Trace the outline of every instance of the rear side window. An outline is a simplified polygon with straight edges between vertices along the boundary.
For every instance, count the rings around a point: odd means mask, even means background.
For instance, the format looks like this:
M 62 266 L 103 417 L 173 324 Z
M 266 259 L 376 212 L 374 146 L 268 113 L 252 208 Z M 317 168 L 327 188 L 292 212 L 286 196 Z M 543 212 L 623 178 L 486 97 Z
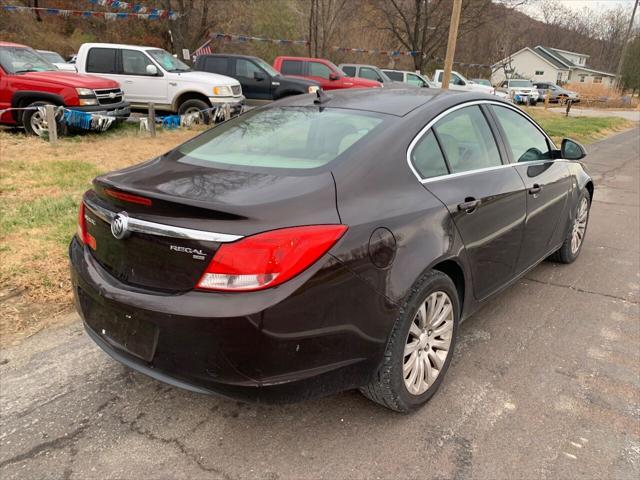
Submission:
M 105 48 L 91 48 L 88 53 L 87 60 L 86 71 L 92 73 L 103 73 L 112 74 L 117 73 L 116 58 L 117 49 Z
M 343 70 L 344 74 L 350 77 L 355 77 L 356 73 L 356 67 L 352 66 L 346 66 L 342 67 L 342 72 Z
M 508 108 L 499 106 L 491 106 L 505 134 L 507 143 L 512 153 L 512 157 L 515 162 L 522 162 L 551 159 L 551 152 L 546 137 L 528 120 L 518 113 Z
M 495 140 L 488 124 L 482 112 L 478 106 L 468 106 L 451 113 L 435 124 L 434 129 L 441 144 L 452 172 L 457 173 L 501 165 L 501 160 Z
M 224 57 L 206 57 L 204 63 L 204 70 L 208 72 L 224 74 L 228 73 L 228 58 Z
M 309 76 L 313 76 L 323 78 L 328 80 L 332 71 L 327 66 L 321 63 L 315 62 L 309 62 Z
M 281 67 L 281 73 L 285 75 L 296 75 L 300 76 L 303 75 L 303 62 L 299 60 L 283 60 Z
M 447 174 L 448 171 L 444 157 L 436 139 L 433 133 L 430 131 L 424 135 L 414 147 L 411 153 L 411 162 L 416 170 L 422 178 L 431 178 Z
M 180 146 L 178 150 L 187 156 L 178 161 L 207 166 L 231 165 L 241 167 L 297 169 L 310 169 L 326 165 L 355 144 L 368 136 L 383 123 L 385 117 L 379 114 L 350 110 L 312 107 L 298 108 L 290 108 L 282 107 L 263 110 L 255 110 L 227 122 L 211 130 Z
M 402 72 L 390 71 L 384 71 L 384 73 L 386 73 L 388 77 L 395 81 L 397 81 L 401 82 L 405 79 L 403 79 L 403 74 Z

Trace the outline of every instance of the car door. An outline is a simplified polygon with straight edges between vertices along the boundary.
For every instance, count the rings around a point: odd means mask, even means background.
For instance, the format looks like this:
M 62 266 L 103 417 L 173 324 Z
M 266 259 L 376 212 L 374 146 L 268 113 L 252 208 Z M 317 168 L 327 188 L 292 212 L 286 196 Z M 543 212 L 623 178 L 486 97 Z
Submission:
M 166 76 L 162 70 L 142 51 L 126 49 L 119 50 L 121 57 L 119 74 L 117 80 L 121 85 L 125 93 L 126 99 L 133 104 L 141 104 L 154 103 L 159 105 L 172 103 L 168 100 L 168 81 Z M 158 72 L 155 75 L 147 73 L 147 67 L 152 64 Z
M 513 167 L 503 164 L 498 145 L 482 108 L 478 104 L 454 108 L 432 126 L 433 135 L 446 160 L 448 174 L 424 179 L 423 183 L 426 188 L 442 201 L 449 211 L 464 243 L 470 264 L 475 296 L 479 299 L 483 299 L 500 288 L 514 277 L 523 234 L 526 206 L 524 185 L 520 177 Z M 410 151 L 412 158 L 420 150 L 416 144 Z M 415 165 L 416 159 L 410 158 Z
M 270 75 L 251 60 L 244 58 L 235 58 L 235 67 L 233 77 L 239 80 L 242 86 L 244 95 L 247 99 L 267 101 L 272 99 L 272 84 Z
M 358 75 L 359 77 L 364 78 L 370 80 L 377 81 L 381 83 L 384 83 L 384 79 L 379 75 L 377 71 L 372 68 L 368 67 L 360 67 Z
M 424 80 L 417 75 L 411 73 L 407 73 L 406 76 L 406 83 L 419 87 L 428 87 L 428 86 Z
M 522 247 L 518 262 L 518 270 L 522 271 L 549 255 L 554 248 L 558 246 L 564 236 L 564 220 L 568 215 L 568 199 L 571 188 L 571 178 L 569 169 L 565 161 L 552 159 L 554 147 L 543 132 L 518 109 L 493 104 L 490 108 L 496 120 L 500 134 L 504 139 L 507 150 L 515 169 L 521 177 L 527 191 L 526 199 L 527 209 Z

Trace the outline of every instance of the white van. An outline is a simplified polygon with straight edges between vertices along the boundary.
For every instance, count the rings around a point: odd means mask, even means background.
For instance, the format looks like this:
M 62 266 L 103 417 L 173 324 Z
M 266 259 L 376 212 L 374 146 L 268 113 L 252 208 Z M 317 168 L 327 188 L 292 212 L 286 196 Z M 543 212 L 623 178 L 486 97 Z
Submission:
M 163 49 L 152 47 L 103 43 L 87 43 L 80 46 L 75 63 L 78 72 L 100 76 L 117 81 L 124 92 L 126 100 L 135 108 L 145 108 L 152 102 L 156 109 L 182 114 L 190 113 L 207 109 L 217 105 L 230 104 L 233 113 L 240 110 L 244 102 L 240 83 L 235 79 L 225 76 L 206 72 L 192 71 L 190 67 Z

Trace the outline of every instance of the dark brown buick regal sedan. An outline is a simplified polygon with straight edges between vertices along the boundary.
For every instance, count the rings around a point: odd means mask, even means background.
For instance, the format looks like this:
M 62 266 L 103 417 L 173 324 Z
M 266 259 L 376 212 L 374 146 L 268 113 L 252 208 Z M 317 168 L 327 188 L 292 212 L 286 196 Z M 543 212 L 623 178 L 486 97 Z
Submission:
M 408 411 L 426 402 L 439 387 L 451 361 L 459 325 L 485 301 L 547 258 L 568 264 L 578 257 L 584 240 L 594 186 L 579 160 L 586 154 L 578 143 L 564 139 L 560 148 L 521 109 L 488 95 L 434 90 L 375 89 L 296 96 L 251 111 L 211 129 L 158 158 L 136 166 L 97 177 L 79 207 L 78 230 L 69 251 L 75 300 L 89 336 L 113 358 L 154 378 L 189 390 L 254 401 L 281 402 L 311 398 L 358 387 L 371 400 L 397 411 Z

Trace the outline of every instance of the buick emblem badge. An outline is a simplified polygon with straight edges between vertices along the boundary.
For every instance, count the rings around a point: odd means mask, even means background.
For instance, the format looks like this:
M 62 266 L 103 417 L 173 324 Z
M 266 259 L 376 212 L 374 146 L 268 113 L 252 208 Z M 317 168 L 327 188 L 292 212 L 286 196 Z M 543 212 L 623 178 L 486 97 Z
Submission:
M 128 216 L 125 212 L 121 212 L 116 215 L 111 224 L 111 232 L 113 236 L 117 239 L 124 239 L 128 232 Z

